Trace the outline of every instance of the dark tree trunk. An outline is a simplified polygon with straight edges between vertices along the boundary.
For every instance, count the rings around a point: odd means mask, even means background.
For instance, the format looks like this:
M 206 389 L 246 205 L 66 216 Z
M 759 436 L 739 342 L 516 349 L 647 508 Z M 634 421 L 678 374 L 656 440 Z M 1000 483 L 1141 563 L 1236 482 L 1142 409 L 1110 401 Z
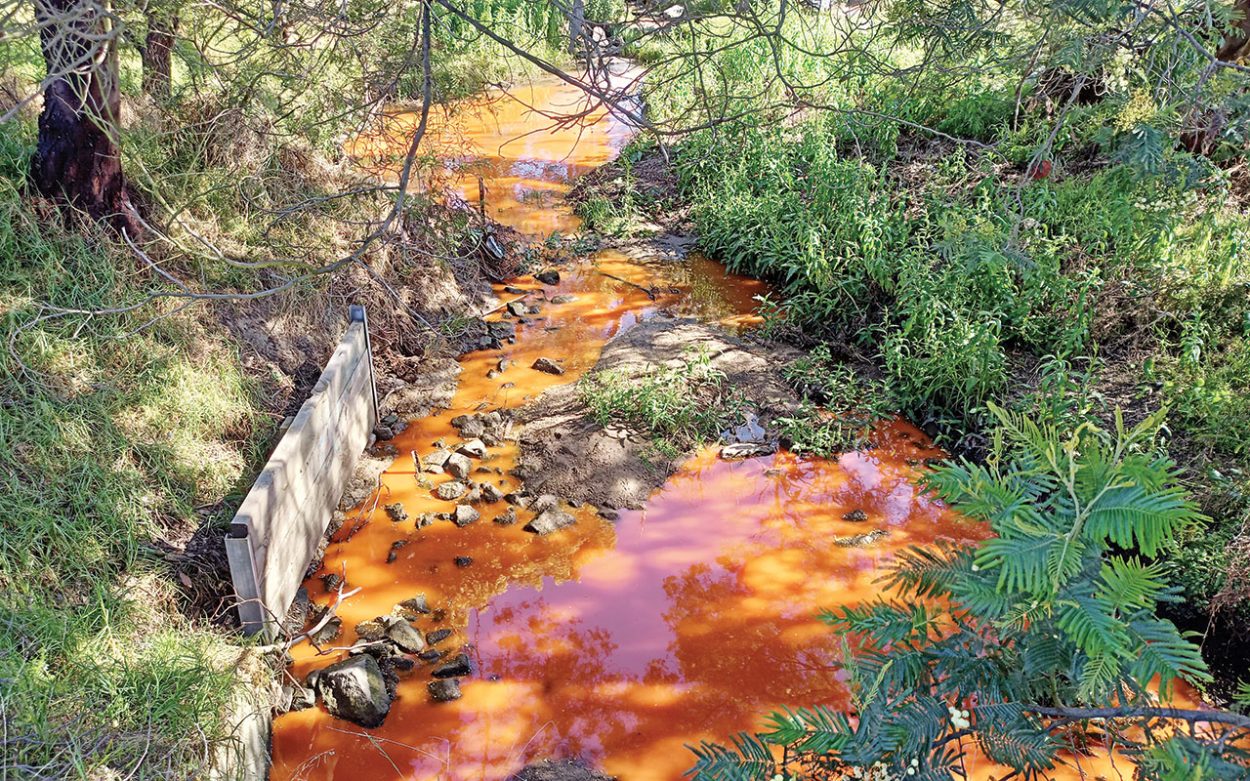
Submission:
M 1250 57 L 1250 0 L 1236 0 L 1234 10 L 1240 14 L 1240 18 L 1236 25 L 1235 30 L 1231 33 L 1217 53 L 1217 58 L 1223 61 L 1235 62 Z
M 118 135 L 118 119 L 120 103 L 115 29 L 105 8 L 94 0 L 36 0 L 36 16 L 40 26 L 41 45 L 50 81 L 45 90 L 43 111 L 40 117 L 37 151 L 32 162 L 31 179 L 38 192 L 61 200 L 136 237 L 138 225 L 121 165 Z
M 142 84 L 144 91 L 158 101 L 165 101 L 170 96 L 172 51 L 178 24 L 178 19 L 176 14 L 156 9 L 148 14 L 148 29 L 142 54 L 142 63 L 143 73 Z
M 577 54 L 583 45 L 582 38 L 584 33 L 585 17 L 585 5 L 584 0 L 572 0 L 569 16 L 569 38 L 568 49 L 570 53 Z

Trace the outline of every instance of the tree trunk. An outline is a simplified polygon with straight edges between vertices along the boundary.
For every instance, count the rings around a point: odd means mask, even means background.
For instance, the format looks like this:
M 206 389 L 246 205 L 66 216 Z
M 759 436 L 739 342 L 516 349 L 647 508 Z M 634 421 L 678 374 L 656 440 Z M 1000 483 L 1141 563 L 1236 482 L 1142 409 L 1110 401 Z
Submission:
M 569 17 L 569 42 L 568 49 L 570 53 L 576 54 L 581 46 L 584 32 L 585 14 L 585 7 L 584 0 L 572 0 L 572 4 Z
M 144 92 L 158 101 L 166 101 L 170 95 L 172 50 L 178 25 L 177 14 L 166 10 L 158 9 L 149 12 L 147 20 L 148 28 L 142 53 L 142 85 Z
M 1234 8 L 1241 15 L 1235 29 L 1226 40 L 1216 55 L 1219 60 L 1230 62 L 1235 62 L 1250 57 L 1250 0 L 1236 0 Z
M 118 135 L 118 119 L 120 104 L 115 26 L 106 7 L 93 0 L 36 0 L 36 18 L 40 28 L 41 46 L 49 77 L 40 118 L 37 150 L 32 163 L 31 180 L 40 193 L 63 200 L 93 217 L 137 237 L 138 225 L 121 165 Z

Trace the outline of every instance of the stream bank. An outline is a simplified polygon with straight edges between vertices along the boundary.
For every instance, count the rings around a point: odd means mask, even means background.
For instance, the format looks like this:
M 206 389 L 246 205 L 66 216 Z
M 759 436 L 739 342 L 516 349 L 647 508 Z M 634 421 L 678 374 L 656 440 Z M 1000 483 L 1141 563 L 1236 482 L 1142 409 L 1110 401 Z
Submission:
M 634 244 L 658 228 L 693 235 L 703 229 L 703 247 L 713 243 L 730 267 L 772 280 L 777 288 L 775 306 L 766 307 L 767 331 L 788 343 L 828 356 L 842 385 L 910 418 L 952 455 L 984 463 L 998 423 L 986 410 L 987 400 L 1062 430 L 1073 431 L 1087 421 L 1111 431 L 1119 414 L 1131 426 L 1165 408 L 1168 413 L 1162 450 L 1184 468 L 1187 483 L 1208 519 L 1162 557 L 1183 597 L 1160 604 L 1160 614 L 1197 637 L 1215 680 L 1206 694 L 1216 702 L 1230 704 L 1250 670 L 1240 639 L 1250 632 L 1250 602 L 1238 574 L 1245 570 L 1247 503 L 1244 435 L 1209 425 L 1216 404 L 1244 405 L 1243 386 L 1216 375 L 1181 377 L 1204 361 L 1213 366 L 1236 363 L 1243 340 L 1209 338 L 1201 352 L 1179 357 L 1190 307 L 1222 307 L 1241 294 L 1202 287 L 1194 270 L 1219 257 L 1219 251 L 1178 261 L 1190 248 L 1176 225 L 1153 236 L 1143 257 L 1130 260 L 1129 240 L 1103 241 L 1120 192 L 1099 190 L 1115 172 L 1078 164 L 1047 181 L 1032 181 L 990 149 L 972 154 L 945 140 L 904 132 L 894 153 L 873 152 L 826 134 L 817 145 L 799 121 L 790 138 L 745 134 L 720 147 L 695 138 L 692 153 L 640 143 L 580 182 L 573 196 L 591 228 L 609 234 L 611 243 Z M 1078 295 L 1049 301 L 1027 290 L 1049 272 L 1059 288 L 1100 278 Z M 976 217 L 965 197 L 973 186 L 1002 201 L 994 218 Z M 950 369 L 960 360 L 998 374 L 993 390 L 965 391 L 978 384 L 968 372 Z M 838 161 L 818 175 L 798 148 L 832 150 L 823 162 Z M 881 254 L 872 224 L 895 224 L 894 249 Z M 882 182 L 862 190 L 837 176 L 849 169 Z M 763 178 L 722 188 L 717 181 L 741 169 Z M 986 259 L 999 252 L 1025 262 L 990 271 Z M 1000 331 L 980 344 L 967 336 L 983 325 Z M 1045 346 L 1063 327 L 1078 335 L 1061 346 Z M 987 238 L 974 225 L 1007 225 L 1008 233 Z M 813 255 L 800 240 L 787 245 L 789 230 L 821 246 Z M 1151 224 L 1134 216 L 1126 224 L 1144 235 Z M 804 172 L 788 184 L 767 171 Z M 1066 208 L 1038 208 L 1047 198 L 1062 200 Z M 833 264 L 846 279 L 834 282 L 824 264 Z M 1017 323 L 1045 324 L 1030 337 Z M 992 277 L 1000 292 L 986 295 L 982 287 Z M 753 226 L 773 239 L 753 242 Z M 1016 197 L 1033 205 L 1015 215 Z M 829 308 L 824 301 L 841 296 L 842 306 Z M 933 274 L 922 285 L 915 275 Z

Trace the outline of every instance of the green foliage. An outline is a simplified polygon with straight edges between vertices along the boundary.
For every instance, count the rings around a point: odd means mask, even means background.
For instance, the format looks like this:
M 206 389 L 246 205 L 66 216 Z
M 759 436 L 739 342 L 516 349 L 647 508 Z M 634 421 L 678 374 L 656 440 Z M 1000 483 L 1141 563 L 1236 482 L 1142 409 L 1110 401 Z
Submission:
M 714 367 L 706 352 L 694 352 L 677 364 L 657 366 L 641 373 L 626 373 L 611 370 L 596 372 L 583 378 L 578 385 L 579 392 L 597 422 L 604 427 L 621 426 L 651 435 L 660 454 L 671 457 L 716 438 L 741 410 L 741 400 L 727 384 L 724 373 Z
M 191 777 L 203 771 L 207 750 L 227 738 L 223 707 L 234 688 L 233 652 L 221 636 L 182 617 L 168 565 L 155 555 L 148 541 L 193 529 L 210 519 L 196 509 L 231 492 L 257 452 L 263 425 L 233 356 L 194 320 L 175 317 L 132 335 L 145 317 L 97 318 L 88 329 L 76 315 L 33 319 L 50 313 L 33 302 L 69 309 L 93 309 L 117 304 L 133 293 L 128 275 L 134 260 L 102 235 L 82 235 L 45 219 L 25 201 L 12 174 L 26 163 L 25 133 L 0 134 L 0 330 L 11 350 L 0 351 L 0 676 L 0 710 L 11 738 L 4 748 L 6 767 L 36 767 L 50 777 L 78 778 L 119 771 L 144 778 Z
M 1177 421 L 1200 442 L 1218 453 L 1236 456 L 1244 463 L 1250 461 L 1250 394 L 1246 390 L 1245 378 L 1250 375 L 1250 337 L 1239 336 L 1224 342 L 1208 333 L 1200 333 L 1199 321 L 1191 320 L 1183 330 L 1178 357 L 1166 356 L 1149 367 L 1146 379 L 1158 381 Z
M 642 187 L 635 172 L 635 165 L 654 148 L 654 141 L 644 136 L 637 136 L 621 150 L 617 158 L 600 172 L 609 171 L 613 174 L 612 178 L 598 181 L 590 185 L 574 205 L 575 212 L 583 219 L 585 228 L 605 236 L 628 237 L 653 233 L 658 229 L 650 219 L 666 206 L 654 191 Z
M 889 598 L 824 614 L 834 632 L 861 639 L 843 661 L 850 672 L 854 709 L 849 716 L 819 708 L 773 713 L 769 732 L 740 738 L 733 748 L 705 745 L 696 749 L 695 778 L 768 778 L 778 770 L 772 747 L 784 747 L 800 764 L 843 772 L 883 772 L 881 777 L 947 779 L 958 773 L 961 743 L 973 742 L 989 757 L 1027 777 L 1045 777 L 1068 744 L 1052 722 L 1074 707 L 1111 707 L 1125 718 L 1101 723 L 1122 744 L 1144 750 L 1138 771 L 1144 779 L 1174 779 L 1178 768 L 1206 767 L 1217 777 L 1238 778 L 1250 771 L 1250 754 L 1203 733 L 1159 733 L 1143 746 L 1128 729 L 1147 717 L 1156 700 L 1146 684 L 1157 679 L 1164 694 L 1178 678 L 1198 683 L 1210 680 L 1198 649 L 1155 611 L 1171 594 L 1162 565 L 1149 559 L 1201 518 L 1178 484 L 1176 467 L 1156 450 L 1157 417 L 1129 429 L 1118 419 L 1112 432 L 1086 424 L 1067 435 L 991 406 L 1001 426 L 989 461 L 981 466 L 964 461 L 940 467 L 928 477 L 928 487 L 966 517 L 988 523 L 996 536 L 976 546 L 945 544 L 903 552 L 883 580 Z
M 1183 327 L 1176 352 L 1204 354 L 1202 366 L 1183 362 L 1167 386 L 1180 413 L 1195 420 L 1219 420 L 1210 411 L 1239 419 L 1247 397 L 1231 382 L 1245 367 L 1240 343 L 1250 318 L 1244 286 L 1250 278 L 1246 217 L 1220 207 L 1225 190 L 1217 182 L 1209 196 L 1192 189 L 1189 180 L 1164 174 L 1146 178 L 1130 166 L 1109 167 L 1090 176 L 1013 186 L 999 177 L 993 155 L 972 155 L 960 149 L 930 161 L 934 173 L 918 183 L 903 160 L 872 162 L 845 149 L 846 122 L 842 117 L 765 130 L 734 126 L 692 136 L 679 150 L 677 161 L 683 196 L 689 200 L 704 249 L 736 270 L 775 280 L 784 299 L 777 308 L 786 322 L 770 324 L 775 333 L 794 330 L 873 346 L 904 414 L 947 422 L 963 427 L 984 418 L 984 403 L 1007 390 L 1012 370 L 1010 354 L 1022 350 L 1055 362 L 1087 362 L 1103 343 L 1126 337 L 1115 316 L 1132 323 L 1130 308 L 1143 306 L 1142 296 Z M 1224 430 L 1220 447 L 1234 453 L 1247 440 L 1236 427 Z M 1096 323 L 1100 304 L 1114 311 Z
M 805 399 L 797 414 L 779 417 L 774 421 L 780 436 L 791 451 L 828 457 L 861 447 L 870 439 L 872 426 L 894 414 L 892 397 L 883 383 L 865 380 L 847 365 L 833 362 L 827 347 L 822 345 L 815 348 L 807 355 L 794 361 L 783 370 L 783 376 Z
M 1040 229 L 1022 237 L 1012 227 L 1013 196 L 985 179 L 964 196 L 952 197 L 936 185 L 919 200 L 900 195 L 888 175 L 860 159 L 842 159 L 826 125 L 807 122 L 789 139 L 779 131 L 746 131 L 698 137 L 683 147 L 678 168 L 706 249 L 734 269 L 777 280 L 785 291 L 787 317 L 805 329 L 857 333 L 858 339 L 875 338 L 882 364 L 905 412 L 935 408 L 961 418 L 1003 389 L 1007 380 L 1007 348 L 1012 342 L 1069 352 L 1087 344 L 1087 311 L 1080 305 L 1091 283 L 1085 277 L 1063 275 L 1061 245 Z M 972 174 L 961 157 L 952 160 L 948 174 L 963 184 Z

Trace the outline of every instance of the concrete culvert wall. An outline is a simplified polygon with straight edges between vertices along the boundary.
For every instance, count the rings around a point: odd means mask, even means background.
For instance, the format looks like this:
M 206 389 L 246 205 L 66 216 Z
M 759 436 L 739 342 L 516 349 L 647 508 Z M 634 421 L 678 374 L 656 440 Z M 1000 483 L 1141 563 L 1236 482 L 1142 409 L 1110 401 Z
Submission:
M 324 534 L 332 514 L 378 421 L 377 400 L 367 321 L 363 307 L 352 306 L 349 325 L 308 399 L 304 402 L 240 506 L 227 535 L 226 546 L 243 631 L 273 639 L 294 598 L 304 574 Z

